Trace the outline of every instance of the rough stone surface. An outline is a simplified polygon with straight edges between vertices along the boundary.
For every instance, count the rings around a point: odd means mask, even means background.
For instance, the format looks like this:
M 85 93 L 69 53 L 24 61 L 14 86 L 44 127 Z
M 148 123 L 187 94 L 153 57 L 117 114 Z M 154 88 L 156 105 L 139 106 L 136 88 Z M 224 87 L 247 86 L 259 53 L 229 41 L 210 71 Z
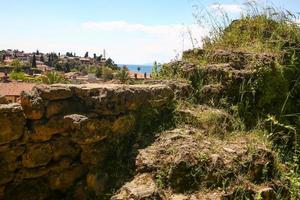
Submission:
M 103 195 L 115 185 L 114 180 L 122 182 L 124 178 L 118 175 L 120 169 L 124 170 L 123 162 L 128 164 L 134 160 L 127 157 L 131 157 L 135 142 L 138 137 L 142 137 L 143 132 L 137 132 L 137 120 L 153 122 L 145 115 L 142 119 L 138 117 L 143 110 L 152 111 L 160 115 L 165 114 L 161 111 L 168 108 L 174 97 L 174 91 L 167 85 L 115 85 L 111 84 L 105 85 L 89 84 L 87 85 L 52 85 L 48 86 L 42 85 L 37 86 L 30 92 L 22 92 L 20 104 L 0 104 L 0 199 L 8 200 L 15 199 L 33 200 L 56 199 L 102 199 Z
M 24 114 L 21 106 L 17 104 L 10 104 L 4 105 L 6 104 L 1 104 L 0 107 L 0 145 L 8 143 L 14 140 L 18 139 L 23 135 L 24 131 L 25 123 L 26 123 Z
M 135 177 L 133 181 L 130 182 L 123 186 L 121 190 L 118 193 L 118 194 L 112 197 L 111 200 L 138 200 L 155 199 L 159 199 L 158 190 L 154 180 L 151 175 L 152 174 L 140 174 Z

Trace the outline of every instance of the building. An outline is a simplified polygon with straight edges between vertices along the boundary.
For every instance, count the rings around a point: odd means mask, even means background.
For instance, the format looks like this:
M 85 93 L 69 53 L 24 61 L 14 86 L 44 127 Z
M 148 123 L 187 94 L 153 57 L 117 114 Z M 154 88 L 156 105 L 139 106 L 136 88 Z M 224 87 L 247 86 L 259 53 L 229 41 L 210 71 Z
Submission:
M 131 79 L 144 80 L 150 78 L 149 74 L 145 73 L 147 74 L 137 73 L 139 72 L 128 71 L 128 74 Z
M 7 83 L 0 83 L 0 96 L 4 96 L 6 100 L 10 103 L 17 102 L 20 100 L 20 95 L 22 91 L 31 91 L 36 84 L 32 83 L 16 82 L 11 82 Z

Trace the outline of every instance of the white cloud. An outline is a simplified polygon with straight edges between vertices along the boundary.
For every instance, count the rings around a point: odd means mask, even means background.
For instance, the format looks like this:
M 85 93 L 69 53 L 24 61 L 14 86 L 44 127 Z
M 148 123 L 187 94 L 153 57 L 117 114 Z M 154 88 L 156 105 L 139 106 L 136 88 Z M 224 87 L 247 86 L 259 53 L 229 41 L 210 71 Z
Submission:
M 187 25 L 178 24 L 164 25 L 150 25 L 131 23 L 124 21 L 113 21 L 111 22 L 86 22 L 82 24 L 83 29 L 91 33 L 103 34 L 107 32 L 113 37 L 118 37 L 118 41 L 111 39 L 111 43 L 105 47 L 109 53 L 109 56 L 121 63 L 139 64 L 144 63 L 150 63 L 156 61 L 163 62 L 167 62 L 174 58 L 177 53 L 181 53 L 183 51 L 192 47 L 191 35 L 195 46 L 201 46 L 201 41 L 204 36 L 208 34 L 207 30 L 195 24 Z
M 228 13 L 241 13 L 242 11 L 242 6 L 238 4 L 219 4 L 218 3 L 210 5 L 210 8 L 214 10 L 220 11 Z
M 182 25 L 174 24 L 176 25 L 147 25 L 139 24 L 129 23 L 125 21 L 114 21 L 110 22 L 86 22 L 82 24 L 83 28 L 88 29 L 100 30 L 105 31 L 117 31 L 136 32 L 140 32 L 152 34 L 168 34 L 174 32 L 182 31 L 182 29 L 186 28 Z

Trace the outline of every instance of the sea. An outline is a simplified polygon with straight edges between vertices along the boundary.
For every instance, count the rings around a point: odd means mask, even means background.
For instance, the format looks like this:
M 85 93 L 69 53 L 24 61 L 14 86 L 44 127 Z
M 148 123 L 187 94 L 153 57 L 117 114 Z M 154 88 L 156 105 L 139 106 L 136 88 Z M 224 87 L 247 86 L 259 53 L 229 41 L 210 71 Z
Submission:
M 123 67 L 124 65 L 128 67 L 129 70 L 134 72 L 138 72 L 138 68 L 139 66 L 141 70 L 139 72 L 144 74 L 145 73 L 150 74 L 152 71 L 153 66 L 151 65 L 141 65 L 125 64 L 118 64 L 119 67 Z

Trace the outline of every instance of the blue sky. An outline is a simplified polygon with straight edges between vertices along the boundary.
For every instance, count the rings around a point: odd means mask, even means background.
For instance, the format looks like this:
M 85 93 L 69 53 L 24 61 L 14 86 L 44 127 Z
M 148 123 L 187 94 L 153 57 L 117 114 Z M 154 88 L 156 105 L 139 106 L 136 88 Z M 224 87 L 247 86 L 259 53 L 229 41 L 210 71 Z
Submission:
M 184 49 L 191 48 L 191 44 L 187 30 L 191 30 L 193 37 L 200 41 L 200 38 L 207 33 L 206 29 L 195 24 L 195 20 L 193 16 L 193 5 L 199 5 L 199 7 L 213 10 L 215 3 L 219 3 L 222 8 L 231 13 L 232 16 L 237 16 L 241 9 L 242 0 L 226 0 L 222 1 L 204 0 L 79 0 L 53 0 L 49 1 L 35 0 L 0 0 L 0 15 L 2 27 L 0 33 L 0 48 L 5 49 L 10 48 L 31 51 L 38 49 L 43 52 L 49 52 L 51 51 L 65 53 L 67 51 L 71 51 L 81 55 L 86 51 L 99 54 L 106 48 L 107 55 L 113 58 L 117 63 L 134 64 L 140 64 L 151 63 L 155 60 L 161 62 L 167 62 L 172 59 Z M 299 0 L 273 0 L 274 5 L 287 8 L 296 12 L 300 12 L 300 5 Z

